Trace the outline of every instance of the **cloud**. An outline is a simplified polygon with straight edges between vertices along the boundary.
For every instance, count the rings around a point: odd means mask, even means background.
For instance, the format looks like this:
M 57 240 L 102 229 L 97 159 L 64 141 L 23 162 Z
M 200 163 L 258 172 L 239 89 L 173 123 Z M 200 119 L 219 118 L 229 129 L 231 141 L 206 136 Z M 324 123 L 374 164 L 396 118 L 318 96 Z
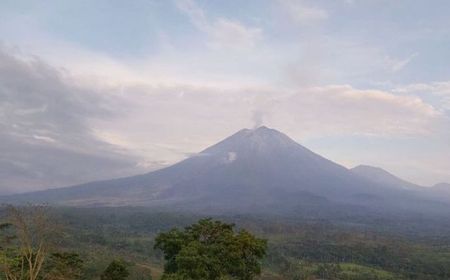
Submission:
M 201 31 L 207 34 L 209 38 L 208 45 L 212 48 L 222 50 L 224 49 L 229 50 L 249 50 L 254 48 L 263 38 L 263 32 L 260 28 L 250 27 L 246 26 L 238 21 L 225 18 L 217 18 L 213 20 L 209 20 L 203 10 L 192 0 L 178 0 L 176 3 L 178 8 L 189 17 L 192 23 Z
M 444 81 L 442 82 L 420 83 L 401 86 L 394 88 L 393 91 L 402 94 L 414 95 L 428 97 L 433 104 L 438 108 L 444 111 L 450 111 L 450 81 Z
M 392 60 L 392 72 L 396 72 L 400 71 L 408 65 L 414 58 L 418 56 L 418 53 L 415 53 L 402 60 L 396 60 L 398 61 Z
M 286 132 L 295 138 L 313 145 L 318 138 L 337 151 L 330 159 L 348 160 L 367 150 L 368 158 L 379 158 L 384 153 L 389 154 L 402 172 L 408 174 L 409 155 L 421 154 L 424 172 L 420 173 L 418 167 L 412 172 L 432 181 L 439 161 L 443 175 L 450 162 L 447 157 L 450 108 L 449 82 L 431 82 L 446 79 L 448 70 L 444 62 L 448 52 L 440 47 L 442 40 L 450 35 L 442 24 L 448 17 L 438 9 L 418 22 L 401 13 L 394 17 L 382 11 L 387 5 L 360 1 L 339 1 L 279 0 L 255 5 L 227 4 L 227 8 L 241 8 L 239 12 L 224 8 L 222 1 L 173 0 L 176 5 L 162 1 L 149 4 L 147 0 L 124 12 L 133 14 L 133 20 L 110 29 L 124 13 L 123 5 L 109 5 L 108 14 L 89 13 L 82 19 L 67 11 L 86 9 L 74 1 L 41 9 L 28 5 L 19 13 L 16 8 L 7 6 L 0 10 L 0 38 L 39 57 L 25 56 L 12 49 L 0 48 L 0 134 L 2 143 L 0 161 L 1 185 L 39 187 L 46 185 L 58 186 L 99 178 L 115 177 L 145 169 L 172 163 L 200 150 L 241 128 L 263 123 Z M 366 140 L 365 145 L 382 138 L 386 141 L 376 153 L 365 146 L 355 151 L 353 143 Z M 417 142 L 421 138 L 421 144 L 405 152 L 406 156 L 400 160 L 398 149 Z M 392 151 L 385 149 L 391 141 L 398 141 Z M 410 6 L 416 10 L 425 9 L 424 3 Z M 373 14 L 374 7 L 382 12 Z M 352 148 L 345 152 L 346 145 Z
M 236 21 L 220 18 L 215 21 L 209 33 L 211 38 L 212 39 L 210 43 L 212 47 L 220 49 L 242 49 L 246 50 L 254 48 L 262 39 L 262 30 L 258 28 L 249 28 Z
M 242 128 L 264 124 L 287 132 L 296 139 L 308 139 L 333 136 L 352 136 L 397 138 L 439 134 L 446 119 L 442 112 L 420 98 L 405 92 L 360 89 L 347 85 L 275 87 L 269 85 L 238 83 L 224 84 L 190 83 L 184 80 L 165 81 L 122 78 L 114 76 L 115 83 L 96 83 L 96 75 L 90 81 L 74 76 L 67 70 L 53 67 L 38 58 L 30 58 L 2 47 L 0 53 L 0 139 L 2 143 L 0 165 L 2 171 L 0 185 L 4 192 L 12 191 L 20 185 L 22 191 L 50 186 L 60 186 L 98 179 L 114 177 L 142 172 L 156 166 L 171 164 L 203 149 Z M 436 91 L 445 92 L 446 84 L 435 84 Z
M 404 58 L 400 58 L 391 54 L 384 48 L 375 44 L 370 44 L 366 42 L 359 42 L 331 36 L 324 36 L 308 33 L 302 36 L 305 40 L 296 46 L 296 52 L 284 66 L 284 72 L 287 80 L 294 84 L 302 86 L 308 85 L 341 84 L 352 84 L 370 86 L 382 82 L 390 81 L 398 79 L 400 72 L 409 66 L 419 54 L 414 53 Z
M 283 9 L 289 16 L 293 22 L 303 25 L 321 21 L 328 19 L 328 12 L 325 10 L 318 7 L 311 6 L 307 4 L 302 0 L 280 0 L 278 1 Z
M 436 95 L 441 96 L 445 96 L 449 95 L 450 97 L 450 81 L 445 81 L 443 82 L 419 83 L 415 84 L 411 84 L 403 86 L 398 87 L 394 89 L 395 92 L 404 93 L 416 93 L 425 92 Z
M 227 88 L 190 86 L 191 85 L 163 86 L 140 85 L 138 92 L 132 87 L 123 89 L 127 94 L 128 99 L 121 102 L 122 106 L 133 108 L 123 119 L 114 122 L 115 133 L 122 131 L 138 142 L 144 142 L 146 138 L 175 147 L 183 147 L 190 152 L 195 152 L 220 139 L 219 135 L 224 136 L 244 127 L 251 127 L 262 124 L 264 118 L 264 124 L 285 130 L 301 137 L 315 137 L 329 135 L 365 135 L 385 137 L 408 137 L 416 135 L 426 135 L 437 133 L 441 123 L 445 118 L 437 109 L 417 97 L 411 96 L 398 96 L 390 92 L 377 90 L 362 90 L 346 85 L 334 85 L 318 87 L 308 87 L 293 89 L 279 89 L 268 87 Z M 152 131 L 136 133 L 141 127 L 152 127 Z M 147 147 L 147 154 L 153 153 L 152 148 Z M 185 139 L 187 135 L 194 135 L 194 138 Z M 160 123 L 164 119 L 164 126 Z
M 306 132 L 317 135 L 358 135 L 392 137 L 434 134 L 438 132 L 443 116 L 439 111 L 419 98 L 408 96 L 397 96 L 387 91 L 373 90 L 360 90 L 347 85 L 332 85 L 334 86 L 315 87 L 298 91 L 284 100 L 283 105 L 280 109 L 280 113 L 285 112 L 293 112 L 297 107 L 297 113 L 292 113 L 293 118 L 289 121 L 292 127 L 296 122 Z
M 0 149 L 0 193 L 29 190 L 46 187 L 74 184 L 98 179 L 115 177 L 136 172 L 135 166 L 138 159 L 113 145 L 101 141 L 92 134 L 90 122 L 96 119 L 111 118 L 115 113 L 108 109 L 109 104 L 106 97 L 93 89 L 85 88 L 72 79 L 66 70 L 54 68 L 37 58 L 24 56 L 16 50 L 0 47 L 0 140 L 1 144 Z
M 439 134 L 443 124 L 449 124 L 437 105 L 428 103 L 413 92 L 414 87 L 428 90 L 444 96 L 449 87 L 447 83 L 413 85 L 388 91 L 368 89 L 358 89 L 349 85 L 310 86 L 302 84 L 293 85 L 286 88 L 278 86 L 227 80 L 218 83 L 213 79 L 188 79 L 183 75 L 175 75 L 170 70 L 162 78 L 155 76 L 145 79 L 149 72 L 139 76 L 125 70 L 131 68 L 111 59 L 107 65 L 116 65 L 118 70 L 111 73 L 103 72 L 105 65 L 97 62 L 92 64 L 91 70 L 100 71 L 101 75 L 88 72 L 89 80 L 84 76 L 74 76 L 71 71 L 51 66 L 38 58 L 23 55 L 10 49 L 2 48 L 0 54 L 0 119 L 3 156 L 0 163 L 5 171 L 10 170 L 1 183 L 2 188 L 19 186 L 37 187 L 65 185 L 102 178 L 107 178 L 137 173 L 154 167 L 173 163 L 199 151 L 241 128 L 264 124 L 287 132 L 297 139 L 307 139 L 337 135 L 372 137 L 412 137 Z M 155 71 L 161 69 L 156 61 Z M 75 68 L 79 74 L 82 68 Z M 124 72 L 128 75 L 115 75 Z

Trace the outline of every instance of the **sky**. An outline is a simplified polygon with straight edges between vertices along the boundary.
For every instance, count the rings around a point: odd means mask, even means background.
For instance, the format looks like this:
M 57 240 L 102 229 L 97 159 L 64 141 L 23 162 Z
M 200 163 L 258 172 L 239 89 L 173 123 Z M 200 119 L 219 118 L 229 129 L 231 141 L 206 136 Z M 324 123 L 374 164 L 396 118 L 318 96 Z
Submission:
M 118 1 L 114 0 L 42 1 L 2 0 L 0 8 L 0 194 L 29 191 L 143 173 L 172 164 L 202 150 L 241 129 L 265 125 L 283 132 L 304 146 L 348 168 L 361 164 L 377 166 L 415 183 L 429 186 L 441 182 L 450 182 L 450 19 L 450 2 L 446 0 L 415 1 L 411 0 L 296 0 L 203 1 L 199 0 L 148 0 Z

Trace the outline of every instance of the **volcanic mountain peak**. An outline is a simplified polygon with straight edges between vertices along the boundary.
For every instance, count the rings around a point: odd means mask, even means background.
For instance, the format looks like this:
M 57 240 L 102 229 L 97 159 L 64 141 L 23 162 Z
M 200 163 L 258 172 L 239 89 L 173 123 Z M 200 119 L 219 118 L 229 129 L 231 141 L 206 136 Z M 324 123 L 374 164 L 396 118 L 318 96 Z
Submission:
M 269 128 L 265 126 L 262 126 L 257 128 L 249 130 L 245 130 L 245 134 L 246 133 L 249 140 L 255 144 L 264 145 L 282 145 L 286 146 L 296 144 L 298 144 L 286 135 L 274 129 Z
M 265 126 L 263 126 L 253 129 L 243 129 L 220 142 L 202 151 L 201 154 L 212 154 L 235 153 L 242 153 L 246 154 L 250 153 L 267 154 L 277 153 L 289 150 L 293 148 L 296 149 L 300 148 L 306 150 L 306 149 L 284 134 L 274 129 L 269 128 Z
M 368 167 L 358 168 L 352 171 L 309 150 L 279 131 L 262 126 L 254 129 L 243 129 L 194 156 L 169 167 L 141 175 L 112 180 L 96 182 L 65 188 L 0 198 L 0 202 L 40 202 L 64 205 L 99 206 L 122 205 L 161 207 L 177 207 L 189 210 L 199 210 L 203 209 L 231 211 L 261 211 L 265 210 L 289 213 L 301 206 L 312 205 L 323 207 L 327 203 L 379 208 L 388 206 L 399 207 L 399 201 L 403 201 L 402 207 L 414 206 L 405 195 L 410 193 L 401 189 L 406 183 L 381 170 Z M 390 187 L 399 184 L 399 188 Z

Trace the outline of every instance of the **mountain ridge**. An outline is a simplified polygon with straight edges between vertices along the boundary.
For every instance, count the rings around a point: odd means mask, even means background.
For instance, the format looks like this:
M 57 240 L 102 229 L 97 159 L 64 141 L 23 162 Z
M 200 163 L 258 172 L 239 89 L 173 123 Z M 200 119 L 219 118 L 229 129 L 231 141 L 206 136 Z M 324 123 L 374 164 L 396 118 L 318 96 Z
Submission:
M 265 210 L 291 212 L 305 205 L 322 209 L 331 205 L 351 205 L 360 207 L 385 208 L 412 207 L 410 201 L 418 200 L 413 194 L 400 188 L 394 188 L 356 174 L 356 172 L 323 157 L 306 148 L 279 131 L 264 126 L 254 129 L 243 129 L 194 155 L 171 166 L 140 175 L 90 183 L 63 188 L 10 196 L 5 199 L 15 202 L 34 202 L 73 206 L 139 206 L 176 208 L 201 211 L 216 210 L 246 212 Z
M 406 180 L 402 179 L 391 173 L 382 168 L 368 165 L 361 164 L 351 169 L 351 171 L 358 175 L 375 182 L 393 187 L 407 189 L 411 189 L 409 190 L 422 188 L 424 187 L 410 182 Z

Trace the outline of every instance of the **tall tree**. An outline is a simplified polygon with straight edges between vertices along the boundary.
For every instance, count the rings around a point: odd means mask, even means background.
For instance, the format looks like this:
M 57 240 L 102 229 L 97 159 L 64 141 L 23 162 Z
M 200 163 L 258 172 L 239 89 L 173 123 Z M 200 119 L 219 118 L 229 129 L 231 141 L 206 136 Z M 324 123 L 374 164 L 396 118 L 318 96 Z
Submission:
M 0 224 L 0 271 L 7 280 L 27 280 L 50 279 L 78 279 L 76 274 L 80 274 L 81 268 L 80 267 L 81 261 L 76 254 L 62 253 L 55 253 L 58 245 L 62 231 L 58 222 L 51 214 L 50 208 L 43 205 L 28 205 L 26 206 L 7 206 L 2 209 L 2 213 L 6 213 L 4 218 L 4 223 Z M 74 273 L 69 273 L 72 269 Z
M 208 219 L 202 219 L 197 223 L 185 228 L 184 230 L 173 229 L 166 233 L 159 234 L 156 238 L 155 248 L 160 249 L 164 252 L 164 257 L 166 261 L 163 279 L 198 279 L 213 280 L 231 277 L 235 279 L 250 280 L 261 273 L 261 259 L 265 256 L 267 244 L 266 240 L 257 238 L 246 230 L 234 231 L 234 225 Z
M 57 239 L 55 236 L 60 232 L 55 222 L 51 217 L 48 207 L 39 205 L 17 207 L 11 206 L 6 206 L 6 222 L 2 227 L 2 234 L 1 255 L 0 260 L 1 264 L 0 268 L 7 279 L 15 280 L 20 279 L 35 280 L 42 276 L 44 263 L 50 254 L 50 250 L 54 246 Z

